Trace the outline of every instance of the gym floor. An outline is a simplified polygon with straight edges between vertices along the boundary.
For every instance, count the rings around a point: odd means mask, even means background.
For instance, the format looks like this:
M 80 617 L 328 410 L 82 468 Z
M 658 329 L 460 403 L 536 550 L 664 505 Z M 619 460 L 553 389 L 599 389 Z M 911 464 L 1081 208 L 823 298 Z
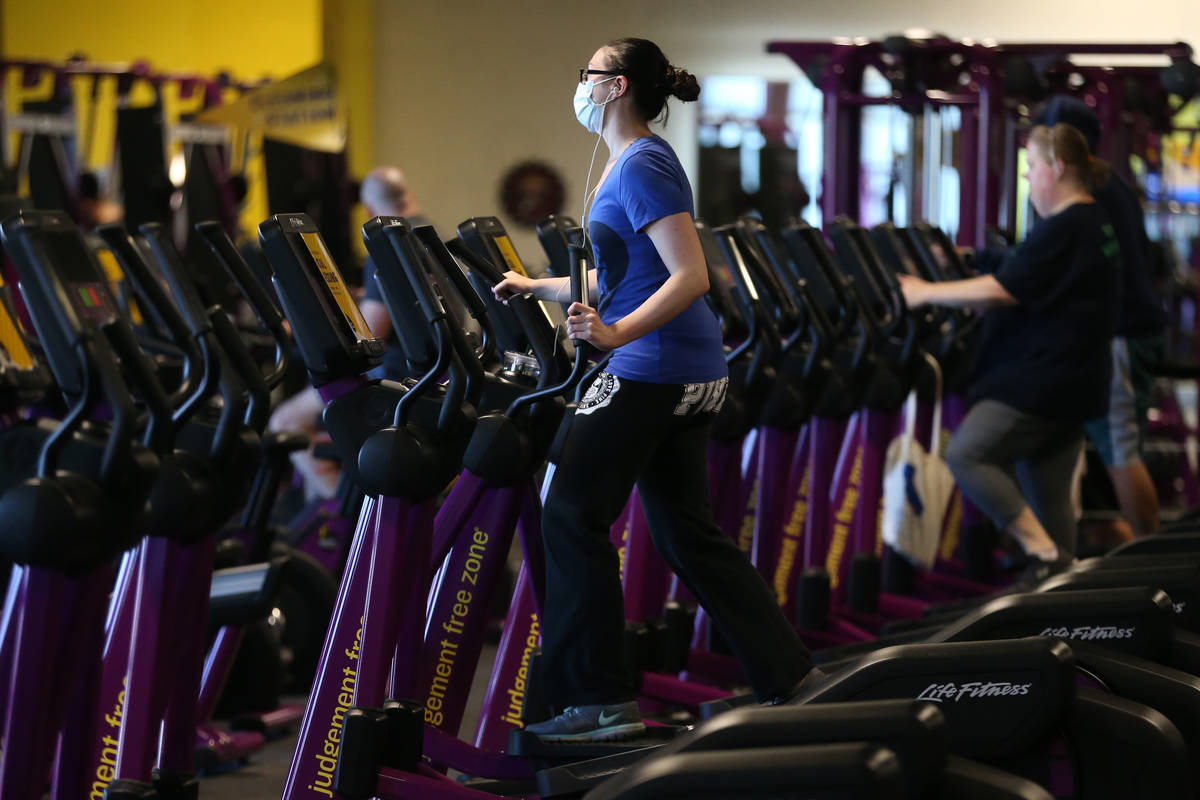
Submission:
M 297 739 L 297 733 L 293 732 L 287 736 L 268 743 L 264 750 L 254 756 L 249 763 L 238 768 L 204 776 L 200 779 L 200 800 L 215 800 L 220 797 L 241 800 L 279 800 Z M 480 712 L 496 649 L 493 644 L 485 644 L 464 716 L 461 735 L 471 736 Z M 303 703 L 304 698 L 285 698 L 289 702 Z

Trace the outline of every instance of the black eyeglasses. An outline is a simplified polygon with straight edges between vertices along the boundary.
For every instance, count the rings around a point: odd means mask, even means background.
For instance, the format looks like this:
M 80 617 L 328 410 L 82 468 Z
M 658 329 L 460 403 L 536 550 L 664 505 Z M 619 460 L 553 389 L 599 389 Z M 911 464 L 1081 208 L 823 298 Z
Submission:
M 604 70 L 599 70 L 584 68 L 579 69 L 579 82 L 583 83 L 589 80 L 587 76 L 595 74 L 614 76 L 622 74 L 618 71 Z

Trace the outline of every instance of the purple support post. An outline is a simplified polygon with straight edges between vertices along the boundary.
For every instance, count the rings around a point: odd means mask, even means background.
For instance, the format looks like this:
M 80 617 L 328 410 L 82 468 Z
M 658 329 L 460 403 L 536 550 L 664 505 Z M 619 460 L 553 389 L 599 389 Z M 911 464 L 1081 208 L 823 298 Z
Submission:
M 212 719 L 244 634 L 243 626 L 225 626 L 219 629 L 205 658 L 202 673 L 201 688 L 197 705 L 197 717 L 202 723 Z
M 531 584 L 533 589 L 535 606 L 539 613 L 544 606 L 545 596 L 545 557 L 541 529 L 541 497 L 531 483 L 527 488 L 521 509 L 518 525 L 525 565 L 529 567 Z
M 827 497 L 833 513 L 825 562 L 825 567 L 830 577 L 832 598 L 835 605 L 842 605 L 845 601 L 851 551 L 850 538 L 852 525 L 860 504 L 861 492 L 863 449 L 863 410 L 852 415 L 846 427 L 839 452 L 833 478 L 827 494 L 813 494 L 816 498 Z
M 486 489 L 467 517 L 457 516 L 461 522 L 456 541 L 432 590 L 433 603 L 424 630 L 424 646 L 420 660 L 422 694 L 427 724 L 453 735 L 458 733 L 489 623 L 491 595 L 503 573 L 516 527 L 523 493 L 519 488 Z
M 149 782 L 159 752 L 160 724 L 165 711 L 166 693 L 174 667 L 171 663 L 170 628 L 179 623 L 161 601 L 182 577 L 177 573 L 179 542 L 163 537 L 146 537 L 138 547 L 139 555 L 133 630 L 130 645 L 128 680 L 131 690 L 126 693 L 118 750 L 118 764 L 114 778 Z
M 809 503 L 805 526 L 804 567 L 825 567 L 829 545 L 831 521 L 830 507 L 823 500 L 828 497 L 832 482 L 832 476 L 845 425 L 843 420 L 815 417 L 809 422 L 809 497 L 818 501 Z
M 822 83 L 824 124 L 823 128 L 824 158 L 822 177 L 822 194 L 820 200 L 823 219 L 827 222 L 840 215 L 846 215 L 856 220 L 860 218 L 859 166 L 861 159 L 861 110 L 859 106 L 843 101 L 841 96 L 848 91 L 856 93 L 861 90 L 862 67 L 853 56 L 850 48 L 837 48 L 824 72 Z
M 795 602 L 793 591 L 803 567 L 803 542 L 809 502 L 808 458 L 809 446 L 809 424 L 804 424 L 794 441 L 786 470 L 785 491 L 781 500 L 784 504 L 784 512 L 779 553 L 774 563 L 771 579 L 780 606 L 785 609 L 793 609 Z
M 768 582 L 773 580 L 782 552 L 785 522 L 792 509 L 793 497 L 789 494 L 787 477 L 800 431 L 765 427 L 759 432 L 755 507 L 756 511 L 750 557 L 753 564 Z
M 96 735 L 91 744 L 91 751 L 86 757 L 87 772 L 92 775 L 107 774 L 111 777 L 116 767 L 116 746 L 120 733 L 128 674 L 130 647 L 133 633 L 139 554 L 137 548 L 123 553 L 105 625 L 101 675 L 96 705 L 89 710 L 96 718 Z M 68 780 L 68 775 L 60 775 L 58 780 Z
M 961 108 L 960 147 L 961 154 L 959 176 L 960 185 L 959 200 L 959 225 L 955 240 L 956 244 L 970 247 L 983 246 L 982 230 L 977 226 L 980 203 L 979 195 L 982 175 L 986 168 L 980 164 L 983 156 L 979 149 L 982 129 L 979 106 L 969 106 Z
M 500 752 L 506 747 L 508 731 L 524 727 L 521 716 L 526 697 L 529 665 L 533 651 L 539 646 L 541 622 L 534 600 L 534 595 L 528 564 L 523 563 L 518 577 L 484 699 L 474 741 L 475 746 L 489 751 Z
M 486 488 L 482 479 L 465 470 L 458 478 L 434 519 L 434 537 L 431 552 L 431 565 L 435 568 L 439 568 L 455 542 L 457 537 L 467 523 L 468 519 Z
M 315 677 L 281 800 L 314 800 L 332 797 L 332 783 L 346 710 L 353 706 L 361 652 L 364 612 L 371 562 L 371 549 L 379 523 L 382 501 L 368 496 L 364 501 L 346 565 Z
M 10 573 L 3 610 L 0 614 L 0 687 L 7 687 L 15 651 L 17 626 L 20 611 L 23 601 L 23 577 L 20 571 L 13 569 Z M 0 704 L 7 704 L 7 693 L 0 689 Z M 0 721 L 4 716 L 7 705 L 0 705 Z
M 665 562 L 655 549 L 640 499 L 635 491 L 632 495 L 629 534 L 624 557 L 624 591 L 626 619 L 639 622 L 661 617 L 667 596 L 671 573 Z
M 197 720 L 198 716 L 196 699 L 200 694 L 205 655 L 206 632 L 201 625 L 184 625 L 174 635 L 177 645 L 173 685 L 164 716 L 162 747 L 158 764 L 161 769 L 177 772 L 189 772 L 193 769 Z M 214 566 L 216 537 L 206 536 L 183 547 L 180 552 L 180 568 L 181 584 L 176 591 L 176 600 L 179 611 L 177 619 L 203 620 L 208 618 L 210 593 Z
M 94 570 L 84 578 L 81 600 L 74 605 L 76 609 L 64 631 L 66 640 L 58 655 L 62 659 L 76 663 L 77 684 L 73 692 L 69 689 L 59 693 L 58 701 L 64 704 L 61 711 L 51 713 L 64 722 L 59 734 L 52 779 L 51 800 L 71 800 L 89 795 L 99 774 L 87 772 L 85 766 L 93 743 L 99 736 L 97 719 L 90 713 L 72 714 L 67 708 L 91 710 L 97 707 L 102 665 L 100 656 L 105 639 L 104 620 L 106 607 L 104 601 L 112 586 L 111 571 L 106 564 Z
M 56 732 L 61 722 L 53 712 L 55 693 L 61 692 L 62 681 L 68 677 L 74 664 L 61 658 L 59 636 L 46 634 L 65 630 L 72 609 L 69 605 L 71 591 L 66 577 L 50 568 L 14 566 L 23 584 L 24 603 L 16 620 L 15 656 L 8 684 L 3 750 L 0 754 L 0 792 L 4 797 L 39 798 L 44 793 L 51 766 Z
M 861 499 L 854 521 L 853 552 L 878 552 L 880 547 L 879 530 L 879 516 L 882 504 L 883 475 L 887 449 L 896 433 L 898 413 L 873 410 L 864 411 L 862 446 L 862 468 Z
M 623 584 L 625 583 L 627 571 L 627 549 L 631 530 L 634 506 L 637 502 L 636 492 L 631 492 L 629 497 L 619 516 L 610 528 L 610 541 L 618 556 L 620 576 Z
M 380 707 L 389 696 L 407 699 L 419 698 L 419 671 L 412 654 L 420 652 L 424 634 L 424 615 L 419 612 L 426 607 L 430 582 L 428 567 L 430 542 L 434 512 L 431 502 L 411 503 L 398 498 L 386 497 L 380 499 L 379 520 L 372 543 L 369 576 L 364 604 L 365 610 L 353 697 L 355 706 Z M 405 656 L 398 661 L 397 652 Z
M 730 442 L 713 441 L 710 445 L 709 462 L 710 490 L 715 520 L 718 526 L 741 544 L 739 533 L 744 507 L 738 503 L 741 481 L 741 440 Z M 749 552 L 749 547 L 743 547 L 744 552 Z

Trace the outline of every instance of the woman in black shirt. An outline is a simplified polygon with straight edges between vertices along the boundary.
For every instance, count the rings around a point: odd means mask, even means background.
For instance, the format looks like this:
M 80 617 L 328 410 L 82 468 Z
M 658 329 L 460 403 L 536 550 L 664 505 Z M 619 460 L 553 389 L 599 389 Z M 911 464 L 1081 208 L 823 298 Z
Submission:
M 1119 248 L 1108 217 L 1089 192 L 1107 179 L 1108 165 L 1091 158 L 1084 137 L 1072 126 L 1034 127 L 1027 146 L 1030 199 L 1042 219 L 994 273 L 959 281 L 932 283 L 902 276 L 902 289 L 910 309 L 926 305 L 989 308 L 970 393 L 974 405 L 950 443 L 946 458 L 962 491 L 1001 529 L 1013 535 L 1033 561 L 1021 582 L 1033 584 L 1072 561 L 1075 548 L 1075 520 L 1069 492 L 1084 433 L 1083 422 L 1106 413 L 1111 366 L 1110 343 L 1116 327 L 1120 280 Z

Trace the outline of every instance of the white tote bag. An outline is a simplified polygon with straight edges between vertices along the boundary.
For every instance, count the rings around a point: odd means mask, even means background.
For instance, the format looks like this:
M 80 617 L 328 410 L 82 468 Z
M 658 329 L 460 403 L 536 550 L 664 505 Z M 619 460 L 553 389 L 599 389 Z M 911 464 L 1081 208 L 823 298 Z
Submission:
M 917 392 L 915 387 L 906 400 L 904 432 L 891 442 L 886 455 L 883 494 L 882 535 L 885 542 L 915 565 L 928 569 L 936 560 L 942 532 L 944 516 L 954 488 L 953 476 L 940 454 L 942 386 L 940 369 L 935 359 L 925 354 L 936 376 L 936 388 L 929 449 L 925 449 L 914 435 L 917 413 Z

